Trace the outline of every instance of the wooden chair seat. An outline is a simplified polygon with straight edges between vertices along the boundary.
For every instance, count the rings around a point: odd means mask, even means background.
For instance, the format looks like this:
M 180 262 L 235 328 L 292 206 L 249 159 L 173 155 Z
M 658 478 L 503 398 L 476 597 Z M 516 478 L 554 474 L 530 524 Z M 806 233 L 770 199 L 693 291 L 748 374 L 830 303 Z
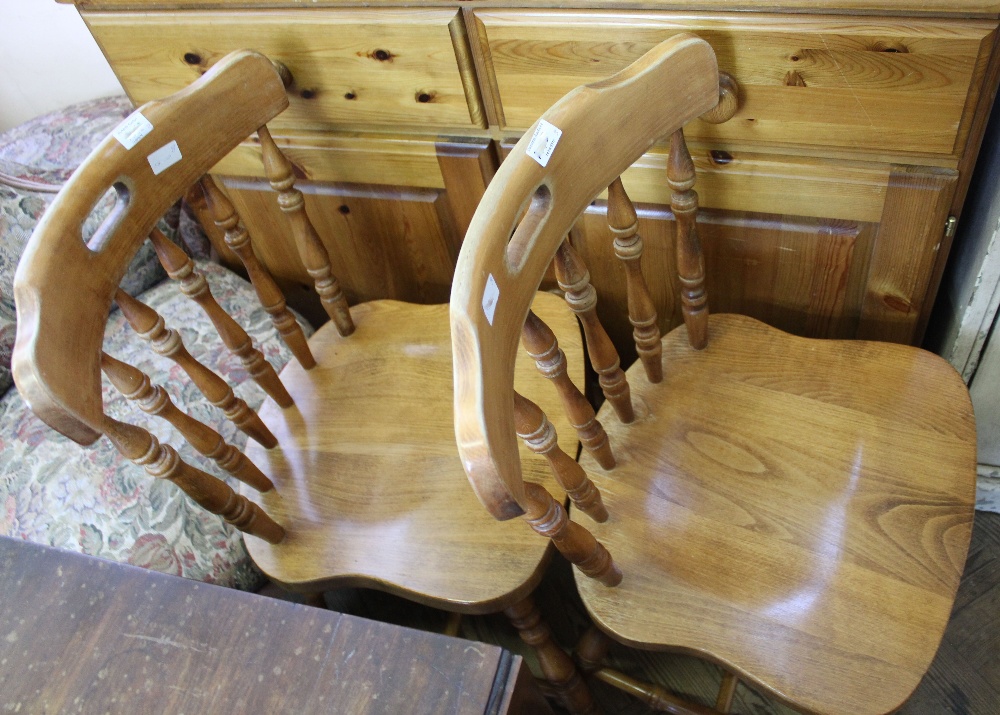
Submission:
M 649 649 L 687 651 L 706 656 L 783 699 L 817 713 L 889 712 L 908 697 L 929 666 L 943 634 L 965 560 L 974 502 L 975 432 L 971 403 L 962 380 L 946 361 L 922 350 L 885 343 L 810 340 L 789 335 L 745 316 L 711 315 L 708 346 L 700 351 L 691 348 L 683 326 L 663 337 L 664 380 L 652 385 L 638 363 L 627 372 L 636 413 L 635 423 L 623 426 L 606 407 L 598 412 L 616 452 L 617 468 L 608 472 L 586 454 L 580 460 L 603 495 L 610 520 L 589 526 L 628 577 L 613 590 L 577 572 L 577 587 L 595 622 L 623 642 Z
M 261 495 L 249 487 L 242 489 L 286 529 L 286 539 L 277 546 L 248 535 L 246 539 L 251 557 L 272 579 L 296 590 L 327 590 L 349 584 L 380 588 L 429 605 L 467 613 L 493 613 L 530 594 L 542 576 L 549 546 L 520 520 L 498 522 L 483 510 L 465 477 L 456 449 L 452 407 L 452 359 L 447 307 L 375 300 L 351 308 L 356 331 L 345 339 L 328 323 L 309 340 L 318 365 L 307 372 L 296 362 L 289 363 L 280 375 L 296 404 L 284 410 L 269 398 L 259 412 L 279 444 L 270 451 L 251 441 L 246 454 L 275 484 L 275 489 Z M 575 318 L 558 296 L 539 292 L 534 308 L 553 329 L 569 358 L 582 358 L 582 343 Z M 526 353 L 517 364 L 517 381 L 525 393 L 557 415 L 562 413 L 557 394 Z M 558 491 L 545 459 L 524 449 L 525 465 L 531 479 Z M 565 419 L 555 424 L 562 448 L 575 455 L 576 434 Z M 576 363 L 575 382 L 582 384 L 582 362 Z

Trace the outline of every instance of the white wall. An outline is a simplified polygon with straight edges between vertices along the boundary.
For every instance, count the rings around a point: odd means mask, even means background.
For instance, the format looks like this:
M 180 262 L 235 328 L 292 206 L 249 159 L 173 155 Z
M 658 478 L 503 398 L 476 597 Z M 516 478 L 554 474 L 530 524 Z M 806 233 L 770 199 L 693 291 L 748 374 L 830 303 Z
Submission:
M 0 131 L 16 125 L 27 119 L 71 103 L 122 92 L 121 87 L 74 6 L 70 4 L 59 4 L 53 0 L 0 0 L 0 84 Z

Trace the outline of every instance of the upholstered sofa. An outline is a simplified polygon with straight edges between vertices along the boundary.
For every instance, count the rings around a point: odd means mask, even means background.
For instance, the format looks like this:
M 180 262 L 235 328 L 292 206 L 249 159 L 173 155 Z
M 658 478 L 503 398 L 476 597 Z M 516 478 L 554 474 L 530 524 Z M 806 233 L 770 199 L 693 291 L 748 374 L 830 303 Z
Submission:
M 55 432 L 36 418 L 14 387 L 9 366 L 17 327 L 12 285 L 16 265 L 33 228 L 65 180 L 87 155 L 133 108 L 123 96 L 73 105 L 0 134 L 0 467 L 0 534 L 209 582 L 251 590 L 264 581 L 248 557 L 239 533 L 189 500 L 174 485 L 151 478 L 142 469 L 121 457 L 106 439 L 84 448 Z M 138 254 L 121 286 L 157 310 L 169 326 L 179 330 L 190 353 L 215 368 L 253 408 L 263 402 L 264 392 L 247 376 L 239 359 L 230 355 L 199 307 L 182 295 L 160 266 L 148 243 Z M 161 222 L 161 228 L 192 255 L 219 302 L 247 331 L 278 371 L 290 357 L 247 281 L 208 259 L 208 244 L 193 218 L 177 208 Z M 247 438 L 203 399 L 174 364 L 152 352 L 128 327 L 116 310 L 108 320 L 104 351 L 138 367 L 156 383 L 167 386 L 173 401 L 196 417 L 216 427 L 230 443 L 242 448 Z M 193 451 L 170 426 L 146 415 L 104 382 L 104 410 L 117 419 L 144 425 L 163 442 L 170 442 L 187 462 L 223 478 L 213 464 Z M 91 235 L 114 200 L 109 194 L 84 226 L 84 238 Z

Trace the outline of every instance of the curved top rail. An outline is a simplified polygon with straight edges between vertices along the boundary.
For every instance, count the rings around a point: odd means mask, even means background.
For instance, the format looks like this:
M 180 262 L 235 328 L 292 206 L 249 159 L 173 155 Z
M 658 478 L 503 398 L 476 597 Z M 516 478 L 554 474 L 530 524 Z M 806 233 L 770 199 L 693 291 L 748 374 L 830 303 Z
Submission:
M 12 364 L 16 386 L 32 410 L 51 427 L 82 444 L 93 443 L 101 434 L 102 414 L 100 360 L 105 325 L 114 294 L 133 255 L 169 206 L 239 143 L 287 107 L 288 101 L 280 76 L 268 57 L 244 49 L 227 55 L 190 86 L 162 100 L 147 103 L 123 122 L 151 127 L 135 144 L 109 136 L 92 151 L 51 205 L 29 240 L 15 275 L 14 288 L 18 330 Z M 111 187 L 118 192 L 118 204 L 89 243 L 83 242 L 81 228 L 89 213 Z M 154 171 L 158 151 L 163 160 Z
M 577 88 L 560 100 L 523 136 L 497 172 L 475 214 L 458 259 L 451 297 L 451 318 L 454 368 L 456 437 L 463 464 L 478 497 L 496 519 L 507 519 L 521 514 L 524 495 L 514 424 L 512 397 L 515 353 L 530 302 L 557 250 L 572 225 L 593 198 L 659 140 L 714 107 L 719 99 L 719 78 L 715 54 L 706 41 L 687 33 L 665 40 L 627 68 L 606 80 Z M 530 155 L 534 150 L 551 153 L 545 166 Z M 549 125 L 562 131 L 557 140 Z

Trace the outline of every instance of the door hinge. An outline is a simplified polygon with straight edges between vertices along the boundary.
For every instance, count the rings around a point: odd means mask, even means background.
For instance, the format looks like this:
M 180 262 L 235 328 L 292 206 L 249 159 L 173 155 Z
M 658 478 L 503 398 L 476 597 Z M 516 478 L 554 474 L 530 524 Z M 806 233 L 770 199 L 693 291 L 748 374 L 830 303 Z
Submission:
M 957 218 L 954 216 L 949 216 L 945 223 L 945 229 L 944 234 L 946 238 L 950 238 L 954 237 L 956 231 L 957 223 Z

